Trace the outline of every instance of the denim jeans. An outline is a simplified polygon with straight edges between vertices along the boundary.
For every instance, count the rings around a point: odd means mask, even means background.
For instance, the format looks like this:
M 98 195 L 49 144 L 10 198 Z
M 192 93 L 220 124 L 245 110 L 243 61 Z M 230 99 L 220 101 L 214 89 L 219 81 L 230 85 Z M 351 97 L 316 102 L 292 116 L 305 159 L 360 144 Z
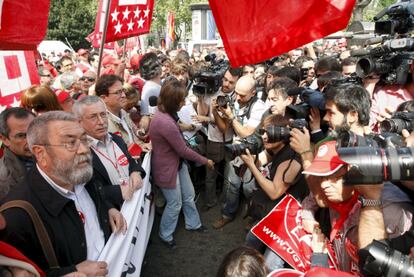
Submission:
M 284 260 L 279 257 L 276 253 L 269 248 L 263 243 L 250 231 L 249 231 L 246 236 L 246 245 L 251 247 L 255 249 L 264 254 L 265 263 L 268 268 L 270 272 L 277 269 L 284 268 Z
M 252 175 L 251 171 L 248 168 L 242 177 L 239 177 L 236 173 L 234 166 L 236 160 L 234 160 L 226 164 L 226 175 L 225 181 L 227 190 L 226 191 L 224 208 L 223 209 L 223 217 L 233 219 L 237 211 L 239 205 L 240 195 L 240 188 L 243 184 L 243 192 L 246 198 L 249 198 L 252 194 L 256 187 L 255 179 Z
M 183 208 L 185 223 L 185 228 L 189 230 L 201 227 L 201 221 L 194 201 L 195 191 L 189 175 L 187 164 L 184 162 L 178 173 L 177 178 L 176 188 L 172 189 L 161 189 L 162 192 L 167 202 L 161 218 L 159 234 L 162 240 L 167 241 L 173 240 L 173 234 L 176 228 L 181 208 Z

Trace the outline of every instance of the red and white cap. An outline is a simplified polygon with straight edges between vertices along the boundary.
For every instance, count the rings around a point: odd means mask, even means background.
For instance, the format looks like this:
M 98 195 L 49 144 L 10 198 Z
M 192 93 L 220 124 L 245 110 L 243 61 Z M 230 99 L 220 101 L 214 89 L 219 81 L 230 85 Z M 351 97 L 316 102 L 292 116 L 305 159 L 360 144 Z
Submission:
M 333 174 L 341 168 L 342 166 L 347 164 L 339 158 L 339 156 L 336 150 L 336 141 L 328 141 L 330 142 L 323 143 L 318 149 L 316 156 L 309 167 L 301 174 L 305 174 L 317 176 L 328 176 Z

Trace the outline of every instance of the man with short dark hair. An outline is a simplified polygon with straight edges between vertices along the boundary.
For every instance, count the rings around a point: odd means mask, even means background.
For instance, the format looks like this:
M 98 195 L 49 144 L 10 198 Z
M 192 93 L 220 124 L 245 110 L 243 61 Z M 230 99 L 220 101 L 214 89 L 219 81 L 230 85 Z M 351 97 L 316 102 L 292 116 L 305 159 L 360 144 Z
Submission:
M 22 108 L 8 108 L 0 114 L 0 138 L 3 142 L 5 146 L 4 155 L 0 160 L 0 199 L 4 198 L 8 193 L 11 188 L 15 186 L 24 179 L 24 175 L 33 167 L 33 163 L 32 156 L 27 143 L 26 134 L 28 127 L 35 117 L 34 114 Z
M 100 97 L 105 104 L 108 111 L 108 131 L 122 137 L 122 138 L 128 146 L 138 141 L 136 137 L 136 128 L 134 128 L 134 124 L 125 110 L 122 109 L 126 101 L 125 89 L 123 87 L 123 79 L 117 75 L 111 74 L 105 74 L 100 77 L 97 82 L 95 88 L 96 96 Z

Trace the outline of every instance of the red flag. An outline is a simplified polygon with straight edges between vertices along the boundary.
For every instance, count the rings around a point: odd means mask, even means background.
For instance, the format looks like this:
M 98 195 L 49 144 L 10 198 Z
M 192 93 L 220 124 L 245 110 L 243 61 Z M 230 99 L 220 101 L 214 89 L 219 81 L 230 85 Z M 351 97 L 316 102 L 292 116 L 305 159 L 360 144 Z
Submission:
M 289 51 L 312 41 L 319 39 L 346 27 L 353 9 L 356 0 L 270 0 L 266 1 L 258 0 L 209 0 L 210 6 L 232 67 L 257 63 Z
M 170 48 L 172 44 L 175 39 L 174 27 L 175 25 L 174 19 L 174 15 L 170 10 L 167 14 L 167 18 L 166 35 L 166 40 L 165 38 L 166 44 L 166 48 Z
M 154 3 L 154 0 L 112 0 L 109 11 L 109 17 L 106 38 L 106 42 L 114 41 L 130 37 L 137 36 L 141 34 L 149 33 L 152 19 L 152 15 Z
M 0 0 L 0 50 L 35 50 L 37 46 L 44 38 L 47 29 L 50 0 Z
M 34 84 L 39 84 L 39 78 L 37 70 L 33 51 L 0 51 L 0 112 L 9 106 L 17 107 L 20 106 L 20 93 Z
M 269 214 L 260 221 L 257 225 L 252 228 L 252 233 L 295 269 L 305 273 L 310 267 L 310 261 L 312 252 L 311 243 L 311 235 L 306 233 L 302 226 L 301 209 L 300 203 L 295 198 L 290 195 L 286 195 L 273 209 Z M 334 254 L 332 248 L 328 247 L 330 261 L 330 266 L 337 268 Z

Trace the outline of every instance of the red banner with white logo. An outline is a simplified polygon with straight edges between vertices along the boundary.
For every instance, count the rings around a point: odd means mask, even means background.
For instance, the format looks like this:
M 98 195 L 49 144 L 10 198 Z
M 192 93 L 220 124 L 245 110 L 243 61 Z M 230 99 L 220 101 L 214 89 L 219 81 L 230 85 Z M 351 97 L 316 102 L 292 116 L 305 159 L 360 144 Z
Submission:
M 109 11 L 109 17 L 106 38 L 106 42 L 114 41 L 147 33 L 149 33 L 152 19 L 154 0 L 112 0 Z
M 312 234 L 306 233 L 302 226 L 302 218 L 301 214 L 302 208 L 300 204 L 295 198 L 290 195 L 286 195 L 273 209 L 269 214 L 260 221 L 257 225 L 252 228 L 252 233 L 255 235 L 264 243 L 295 269 L 304 272 L 308 271 L 310 269 L 312 252 L 311 245 Z M 331 258 L 334 253 L 330 253 Z
M 227 55 L 233 67 L 257 63 L 289 51 L 305 44 L 324 37 L 347 27 L 356 0 L 235 0 L 208 0 L 219 32 L 224 44 Z
M 39 84 L 39 78 L 35 62 L 34 51 L 0 51 L 0 112 L 10 106 L 15 107 L 20 106 L 20 93 L 34 84 Z
M 50 0 L 0 0 L 0 50 L 35 50 L 37 46 L 43 39 L 46 33 L 50 3 Z

